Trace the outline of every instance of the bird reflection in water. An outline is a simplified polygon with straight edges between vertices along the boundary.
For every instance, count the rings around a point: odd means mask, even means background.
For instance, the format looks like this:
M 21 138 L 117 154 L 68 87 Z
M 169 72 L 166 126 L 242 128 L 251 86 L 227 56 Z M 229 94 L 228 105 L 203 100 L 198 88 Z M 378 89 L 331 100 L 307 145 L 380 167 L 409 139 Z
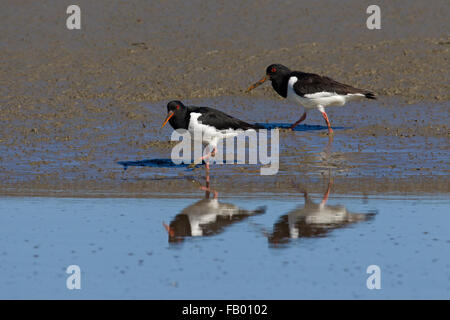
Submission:
M 305 201 L 304 205 L 298 207 L 291 211 L 287 214 L 280 217 L 273 227 L 273 232 L 266 235 L 270 244 L 275 247 L 279 245 L 287 244 L 293 239 L 303 238 L 324 237 L 328 235 L 332 230 L 346 227 L 352 224 L 371 220 L 375 216 L 376 212 L 362 213 L 354 213 L 350 212 L 342 205 L 326 205 L 332 185 L 332 181 L 330 178 L 327 190 L 324 195 L 322 201 L 318 204 L 313 202 L 306 191 L 303 192 Z
M 191 237 L 212 236 L 221 233 L 228 226 L 243 220 L 251 216 L 265 213 L 266 207 L 259 207 L 254 210 L 248 210 L 242 209 L 232 204 L 219 201 L 217 191 L 210 189 L 209 182 L 207 182 L 205 187 L 200 188 L 205 191 L 205 198 L 187 207 L 172 220 L 169 225 L 163 224 L 168 233 L 169 243 L 177 243 L 181 242 L 187 237 Z

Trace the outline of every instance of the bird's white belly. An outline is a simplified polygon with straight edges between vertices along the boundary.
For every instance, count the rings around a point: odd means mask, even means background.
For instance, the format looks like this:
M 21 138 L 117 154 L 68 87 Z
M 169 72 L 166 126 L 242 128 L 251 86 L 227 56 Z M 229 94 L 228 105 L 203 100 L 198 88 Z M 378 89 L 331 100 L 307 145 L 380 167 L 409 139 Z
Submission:
M 231 217 L 239 212 L 239 209 L 236 207 L 232 207 L 225 205 L 219 203 L 217 199 L 211 199 L 206 205 L 201 207 L 198 211 L 195 211 L 188 213 L 189 220 L 191 227 L 191 236 L 203 236 L 203 230 L 202 226 L 216 222 L 219 216 L 229 217 L 231 220 Z
M 230 137 L 237 136 L 238 133 L 234 129 L 218 130 L 212 126 L 201 123 L 198 119 L 202 114 L 191 112 L 190 116 L 190 120 L 188 128 L 192 138 L 197 141 L 201 141 L 204 144 L 210 145 L 216 147 L 219 141 L 222 139 Z
M 209 213 L 207 213 L 200 216 L 189 216 L 189 220 L 191 228 L 191 235 L 194 236 L 202 236 L 203 232 L 202 225 L 213 223 L 217 220 L 217 216 L 218 215 L 213 212 Z
M 343 106 L 349 99 L 349 95 L 340 95 L 335 93 L 323 92 L 323 95 L 317 94 L 306 95 L 302 97 L 298 95 L 293 91 L 290 95 L 288 92 L 288 99 L 295 103 L 299 103 L 308 109 L 316 108 L 319 106 L 325 107 L 332 106 Z
M 293 103 L 298 104 L 300 104 L 307 109 L 317 108 L 316 107 L 318 106 L 310 99 L 304 98 L 298 95 L 292 90 L 292 92 L 289 92 L 289 89 L 288 92 L 287 99 Z
M 298 81 L 297 77 L 291 77 L 288 83 L 288 87 L 287 98 L 291 101 L 295 103 L 299 103 L 303 105 L 306 109 L 316 108 L 320 106 L 324 107 L 333 106 L 343 106 L 347 101 L 364 96 L 363 94 L 338 94 L 334 92 L 329 92 L 323 91 L 310 94 L 306 94 L 302 97 L 297 94 L 294 90 L 294 84 Z
M 306 217 L 305 222 L 309 224 L 333 224 L 346 222 L 348 220 L 348 216 L 347 212 L 344 208 L 340 210 L 327 209 L 325 206 L 320 209 L 310 214 Z
M 201 115 L 201 113 L 196 113 L 192 112 L 190 115 L 190 120 L 188 130 L 191 134 L 191 138 L 196 141 L 200 141 L 204 144 L 212 145 L 213 146 L 217 146 L 218 141 L 223 138 L 223 133 L 212 126 L 201 123 L 198 119 Z

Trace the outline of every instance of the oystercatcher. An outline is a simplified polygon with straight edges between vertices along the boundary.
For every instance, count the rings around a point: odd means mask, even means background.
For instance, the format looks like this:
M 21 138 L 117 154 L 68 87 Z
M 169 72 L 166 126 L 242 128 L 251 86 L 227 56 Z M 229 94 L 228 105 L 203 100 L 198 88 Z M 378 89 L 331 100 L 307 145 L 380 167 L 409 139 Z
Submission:
M 274 245 L 286 243 L 295 238 L 323 237 L 333 230 L 346 227 L 360 222 L 372 220 L 376 214 L 375 212 L 361 213 L 355 213 L 348 211 L 343 205 L 327 205 L 327 201 L 329 196 L 332 184 L 329 179 L 328 188 L 324 195 L 320 204 L 317 204 L 313 202 L 306 191 L 303 191 L 305 202 L 303 206 L 299 206 L 286 214 L 280 217 L 274 225 L 272 233 L 268 237 L 268 241 Z
M 266 81 L 271 80 L 273 89 L 282 97 L 303 105 L 305 110 L 301 118 L 292 125 L 289 129 L 293 129 L 301 122 L 306 119 L 307 113 L 310 109 L 318 109 L 322 114 L 328 127 L 329 135 L 333 133 L 329 119 L 325 111 L 325 107 L 332 106 L 342 106 L 348 101 L 359 98 L 376 99 L 375 94 L 367 90 L 355 88 L 349 85 L 340 83 L 328 77 L 322 76 L 316 74 L 297 71 L 292 71 L 284 65 L 278 64 L 272 64 L 266 68 L 266 75 L 260 80 L 249 87 L 246 92 L 248 92 L 257 87 Z
M 161 128 L 165 126 L 168 121 L 174 129 L 186 129 L 194 136 L 198 136 L 193 132 L 201 133 L 202 143 L 208 147 L 208 153 L 198 160 L 205 160 L 216 154 L 218 142 L 222 139 L 229 137 L 237 136 L 240 131 L 261 129 L 261 127 L 255 124 L 250 124 L 233 117 L 218 110 L 208 107 L 186 106 L 180 101 L 170 101 L 167 106 L 168 114 Z M 207 181 L 209 181 L 209 161 L 205 161 L 206 165 Z
M 241 221 L 251 216 L 265 213 L 267 207 L 259 207 L 254 210 L 245 210 L 233 204 L 221 202 L 218 198 L 218 192 L 210 189 L 208 182 L 207 186 L 202 188 L 205 192 L 205 197 L 201 200 L 187 207 L 173 219 L 170 225 L 163 223 L 164 228 L 167 230 L 169 237 L 169 242 L 174 243 L 183 241 L 185 237 L 206 236 L 210 236 L 221 233 L 228 226 Z M 210 199 L 210 192 L 214 192 L 214 197 Z

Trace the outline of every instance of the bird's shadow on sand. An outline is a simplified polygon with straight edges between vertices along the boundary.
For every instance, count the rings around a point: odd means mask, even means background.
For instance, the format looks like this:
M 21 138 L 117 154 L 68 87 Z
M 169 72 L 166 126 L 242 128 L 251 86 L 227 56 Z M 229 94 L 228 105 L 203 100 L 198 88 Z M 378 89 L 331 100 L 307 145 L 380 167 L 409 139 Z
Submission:
M 117 162 L 118 164 L 123 166 L 124 170 L 127 170 L 127 168 L 132 166 L 139 167 L 147 167 L 164 168 L 181 167 L 188 168 L 189 164 L 176 164 L 171 160 L 173 159 L 143 159 L 145 160 L 129 161 L 119 161 Z M 202 164 L 198 164 L 194 167 L 198 167 Z
M 297 126 L 292 130 L 295 131 L 313 131 L 324 130 L 328 130 L 328 126 L 318 125 L 311 125 L 303 124 Z M 258 123 L 256 124 L 268 130 L 277 128 L 280 129 L 288 129 L 291 127 L 292 123 Z M 332 126 L 332 129 L 335 130 L 351 129 L 353 127 L 338 127 Z

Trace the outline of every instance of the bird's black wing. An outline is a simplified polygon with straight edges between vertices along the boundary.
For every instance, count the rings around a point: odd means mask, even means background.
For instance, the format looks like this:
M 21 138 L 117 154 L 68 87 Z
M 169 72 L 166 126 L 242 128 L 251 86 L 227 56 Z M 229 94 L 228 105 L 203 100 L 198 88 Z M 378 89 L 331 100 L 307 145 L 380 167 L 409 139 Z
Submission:
M 213 126 L 219 130 L 234 129 L 240 129 L 244 130 L 253 129 L 260 129 L 259 125 L 251 124 L 247 123 L 231 116 L 219 110 L 207 107 L 193 107 L 191 112 L 197 112 L 203 114 L 197 119 L 204 124 Z
M 371 92 L 363 89 L 358 89 L 346 84 L 340 83 L 328 77 L 318 75 L 312 73 L 294 72 L 290 75 L 297 77 L 298 81 L 294 85 L 294 91 L 299 95 L 303 97 L 306 94 L 312 94 L 318 92 L 327 92 L 341 94 L 343 95 L 348 94 L 354 94 L 358 93 L 363 94 L 370 99 L 375 99 L 375 95 Z

